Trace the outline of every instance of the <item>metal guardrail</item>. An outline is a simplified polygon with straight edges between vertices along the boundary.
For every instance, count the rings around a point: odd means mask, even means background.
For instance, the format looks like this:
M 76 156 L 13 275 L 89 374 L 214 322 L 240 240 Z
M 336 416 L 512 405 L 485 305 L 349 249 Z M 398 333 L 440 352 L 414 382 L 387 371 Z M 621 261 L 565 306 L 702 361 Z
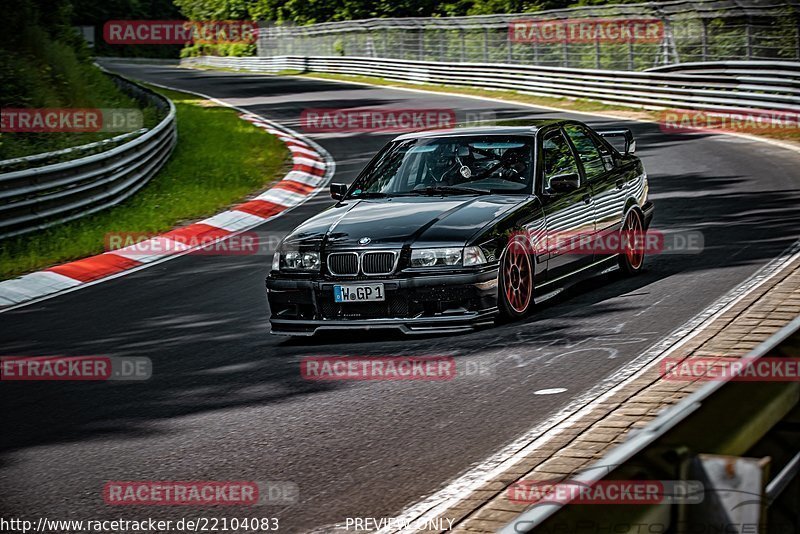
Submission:
M 115 205 L 129 197 L 146 184 L 165 163 L 175 146 L 177 135 L 174 104 L 169 100 L 120 76 L 108 73 L 120 84 L 140 99 L 145 99 L 153 103 L 164 112 L 165 116 L 154 128 L 133 139 L 111 149 L 69 161 L 9 172 L 0 173 L 0 238 L 16 236 L 79 218 Z M 67 150 L 80 151 L 102 146 L 102 142 Z M 0 167 L 18 163 L 15 159 L 0 163 Z M 54 154 L 34 155 L 34 160 L 46 158 Z
M 7 172 L 14 169 L 14 167 L 27 168 L 38 162 L 42 165 L 48 164 L 48 160 L 56 160 L 61 158 L 79 153 L 89 153 L 99 151 L 115 146 L 123 141 L 140 135 L 146 132 L 146 127 L 138 130 L 121 134 L 117 136 L 86 144 L 66 148 L 54 151 L 9 159 L 0 161 L 0 170 Z
M 307 70 L 307 58 L 303 56 L 248 57 L 201 56 L 197 57 L 182 58 L 180 64 L 183 66 L 208 66 L 218 68 L 228 68 L 238 70 L 248 70 L 256 72 L 262 72 L 275 73 L 285 71 L 299 71 L 303 72 Z
M 313 55 L 389 58 L 426 61 L 493 62 L 517 64 L 622 70 L 643 70 L 659 64 L 740 59 L 750 60 L 759 59 L 800 60 L 800 4 L 795 0 L 674 0 L 662 2 L 597 5 L 524 13 L 450 17 L 418 17 L 371 19 L 321 23 L 305 26 L 265 25 L 259 30 L 258 56 Z M 512 27 L 520 21 L 546 22 L 570 20 L 582 21 L 593 20 L 659 20 L 663 26 L 663 39 L 659 42 L 612 42 L 598 38 L 595 42 L 556 41 L 526 42 L 515 39 Z
M 767 513 L 797 477 L 800 470 L 800 381 L 753 382 L 743 381 L 719 381 L 709 383 L 667 410 L 591 466 L 565 482 L 589 487 L 602 480 L 683 480 L 705 474 L 703 463 L 709 459 L 722 459 L 725 470 L 722 477 L 703 481 L 702 504 L 671 503 L 593 506 L 584 504 L 544 503 L 534 505 L 501 530 L 500 534 L 516 534 L 530 532 L 726 532 L 800 533 L 800 514 L 793 496 L 787 495 L 781 504 L 791 503 L 782 523 L 773 529 L 763 528 Z M 742 364 L 756 364 L 760 358 L 796 358 L 800 352 L 800 316 L 742 358 Z M 750 465 L 757 464 L 766 473 L 771 468 L 779 468 L 770 481 L 767 476 L 748 485 L 745 474 L 748 461 Z M 639 530 L 626 529 L 622 526 L 638 526 Z M 753 460 L 739 457 L 744 455 L 753 456 Z M 800 488 L 794 487 L 795 497 Z
M 779 111 L 800 112 L 800 62 L 751 62 L 690 64 L 685 73 L 680 66 L 671 66 L 672 71 L 624 72 L 601 70 L 502 64 L 425 62 L 405 60 L 357 57 L 296 56 L 235 58 L 210 57 L 185 59 L 181 64 L 231 68 L 275 73 L 286 70 L 371 76 L 404 82 L 455 85 L 514 91 L 542 96 L 581 98 L 636 107 L 718 110 L 767 109 Z M 698 65 L 709 71 L 704 72 Z
M 100 56 L 96 59 L 104 64 L 123 63 L 143 64 L 150 65 L 158 65 L 175 66 L 179 64 L 180 60 L 176 58 L 161 58 L 139 57 L 102 56 Z

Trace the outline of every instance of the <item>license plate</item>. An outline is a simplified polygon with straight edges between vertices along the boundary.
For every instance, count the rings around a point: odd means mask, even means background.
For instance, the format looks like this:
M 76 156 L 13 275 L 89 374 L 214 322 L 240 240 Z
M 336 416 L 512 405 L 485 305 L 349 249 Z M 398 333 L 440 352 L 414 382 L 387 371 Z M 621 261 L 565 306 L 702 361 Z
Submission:
M 370 284 L 368 285 L 334 285 L 334 299 L 336 303 L 364 302 L 385 301 L 383 284 Z

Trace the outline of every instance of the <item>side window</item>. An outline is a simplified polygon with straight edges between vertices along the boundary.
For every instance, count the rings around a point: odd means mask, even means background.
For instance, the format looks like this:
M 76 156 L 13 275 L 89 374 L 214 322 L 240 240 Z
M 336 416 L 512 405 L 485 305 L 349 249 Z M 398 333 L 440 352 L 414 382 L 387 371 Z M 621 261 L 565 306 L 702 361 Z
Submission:
M 613 161 L 609 157 L 607 162 L 602 156 L 601 148 L 596 145 L 594 141 L 584 129 L 576 126 L 569 125 L 564 128 L 576 149 L 585 171 L 586 177 L 589 180 L 595 178 L 610 169 L 607 165 L 613 165 Z
M 556 130 L 545 134 L 542 147 L 544 170 L 543 174 L 544 178 L 544 189 L 550 189 L 550 180 L 556 176 L 570 174 L 579 175 L 577 164 L 572 149 L 564 136 L 560 130 Z

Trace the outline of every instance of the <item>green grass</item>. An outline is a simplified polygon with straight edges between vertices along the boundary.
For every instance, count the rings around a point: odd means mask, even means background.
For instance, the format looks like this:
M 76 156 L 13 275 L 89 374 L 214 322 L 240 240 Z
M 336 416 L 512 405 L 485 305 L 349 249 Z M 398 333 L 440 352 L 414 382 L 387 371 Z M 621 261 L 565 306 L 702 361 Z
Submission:
M 281 178 L 289 166 L 289 152 L 280 140 L 238 117 L 238 112 L 188 94 L 153 88 L 176 102 L 179 140 L 171 159 L 151 182 L 124 203 L 93 215 L 38 232 L 0 241 L 0 279 L 5 279 L 53 265 L 103 252 L 105 235 L 110 232 L 136 232 L 161 233 L 194 220 L 209 216 L 263 189 L 276 178 Z

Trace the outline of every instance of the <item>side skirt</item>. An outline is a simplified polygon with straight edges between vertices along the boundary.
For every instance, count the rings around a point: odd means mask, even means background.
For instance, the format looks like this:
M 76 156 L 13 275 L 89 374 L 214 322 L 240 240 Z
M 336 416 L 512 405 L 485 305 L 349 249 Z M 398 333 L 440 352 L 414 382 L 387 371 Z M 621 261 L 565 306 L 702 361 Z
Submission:
M 568 274 L 540 285 L 537 291 L 534 292 L 534 303 L 537 304 L 544 302 L 556 296 L 573 285 L 590 278 L 615 271 L 619 269 L 618 262 L 618 254 L 600 260 Z

